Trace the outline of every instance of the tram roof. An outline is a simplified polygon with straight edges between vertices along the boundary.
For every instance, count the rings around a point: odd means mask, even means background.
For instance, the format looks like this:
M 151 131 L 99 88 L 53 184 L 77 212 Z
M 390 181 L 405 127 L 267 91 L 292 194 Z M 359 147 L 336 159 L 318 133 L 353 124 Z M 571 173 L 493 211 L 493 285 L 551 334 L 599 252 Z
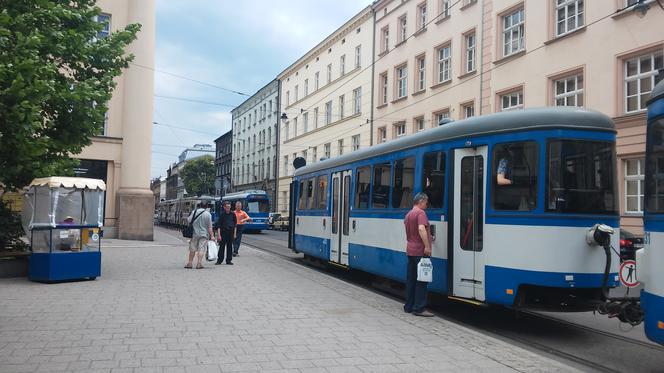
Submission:
M 455 121 L 399 139 L 380 144 L 305 166 L 295 171 L 294 176 L 298 176 L 347 164 L 385 154 L 437 142 L 484 135 L 505 133 L 523 130 L 559 129 L 563 128 L 615 132 L 614 122 L 607 116 L 595 111 L 579 108 L 548 108 L 535 108 L 503 112 Z

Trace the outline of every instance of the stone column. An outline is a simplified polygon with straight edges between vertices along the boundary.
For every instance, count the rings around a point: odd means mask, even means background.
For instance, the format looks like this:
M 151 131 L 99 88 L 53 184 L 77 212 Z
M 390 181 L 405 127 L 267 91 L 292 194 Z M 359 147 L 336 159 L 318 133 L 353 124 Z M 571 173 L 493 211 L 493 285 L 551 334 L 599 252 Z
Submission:
M 123 73 L 124 85 L 122 137 L 122 164 L 119 183 L 120 187 L 117 193 L 118 238 L 133 240 L 153 240 L 153 222 L 154 200 L 150 185 L 152 126 L 154 79 L 154 72 L 141 66 L 154 67 L 155 55 L 155 0 L 128 0 L 128 23 L 140 23 L 142 27 L 135 41 L 128 47 L 127 52 L 135 56 L 134 63 Z

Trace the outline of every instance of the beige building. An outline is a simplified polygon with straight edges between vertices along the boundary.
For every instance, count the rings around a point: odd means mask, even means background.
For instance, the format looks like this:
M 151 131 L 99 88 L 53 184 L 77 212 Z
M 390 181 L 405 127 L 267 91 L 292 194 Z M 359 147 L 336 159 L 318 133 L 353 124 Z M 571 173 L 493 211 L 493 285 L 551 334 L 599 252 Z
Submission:
M 284 213 L 288 211 L 289 187 L 294 169 L 292 163 L 295 158 L 302 157 L 309 163 L 316 162 L 323 158 L 329 158 L 371 145 L 371 117 L 373 22 L 373 15 L 371 7 L 367 7 L 295 62 L 279 75 L 280 87 L 281 118 L 279 135 L 278 182 L 278 202 L 277 211 Z
M 153 67 L 155 52 L 155 0 L 99 0 L 98 4 L 104 13 L 98 19 L 107 26 L 102 34 L 121 29 L 131 23 L 139 23 L 143 26 L 136 40 L 128 48 L 127 52 L 135 55 L 134 63 L 117 79 L 117 86 L 110 102 L 106 125 L 102 134 L 93 138 L 92 144 L 75 157 L 81 158 L 81 167 L 78 171 L 78 175 L 103 179 L 107 184 L 105 211 L 105 237 L 117 237 L 123 239 L 153 240 L 153 223 L 154 197 L 150 187 L 151 149 L 154 78 L 153 71 L 136 65 Z
M 382 0 L 374 3 L 376 39 L 374 98 L 374 143 L 379 143 L 433 127 L 445 118 L 458 119 L 505 110 L 554 105 L 581 106 L 602 112 L 614 119 L 618 130 L 618 165 L 621 225 L 637 234 L 641 229 L 643 194 L 643 160 L 645 149 L 645 103 L 651 89 L 664 75 L 657 76 L 657 69 L 663 69 L 664 35 L 661 31 L 664 23 L 664 13 L 655 2 L 647 1 L 651 8 L 645 15 L 631 8 L 617 11 L 637 2 L 633 0 L 524 0 L 471 0 L 449 1 Z

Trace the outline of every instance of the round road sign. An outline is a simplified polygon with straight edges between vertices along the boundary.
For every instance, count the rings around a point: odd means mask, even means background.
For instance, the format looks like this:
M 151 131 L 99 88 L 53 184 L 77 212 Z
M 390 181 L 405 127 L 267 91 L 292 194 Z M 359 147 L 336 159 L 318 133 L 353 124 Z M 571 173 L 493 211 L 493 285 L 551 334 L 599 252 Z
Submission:
M 636 266 L 636 262 L 633 260 L 626 260 L 620 265 L 619 275 L 621 283 L 625 286 L 631 288 L 638 286 L 640 284 L 637 279 Z

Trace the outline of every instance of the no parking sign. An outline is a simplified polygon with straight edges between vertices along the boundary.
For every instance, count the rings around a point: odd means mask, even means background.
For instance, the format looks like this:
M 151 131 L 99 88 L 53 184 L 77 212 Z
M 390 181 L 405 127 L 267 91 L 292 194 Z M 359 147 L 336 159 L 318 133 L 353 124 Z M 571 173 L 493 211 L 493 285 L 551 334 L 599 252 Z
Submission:
M 636 271 L 636 262 L 633 260 L 626 260 L 620 265 L 619 276 L 620 280 L 623 285 L 630 288 L 636 287 L 640 284 L 637 280 Z

